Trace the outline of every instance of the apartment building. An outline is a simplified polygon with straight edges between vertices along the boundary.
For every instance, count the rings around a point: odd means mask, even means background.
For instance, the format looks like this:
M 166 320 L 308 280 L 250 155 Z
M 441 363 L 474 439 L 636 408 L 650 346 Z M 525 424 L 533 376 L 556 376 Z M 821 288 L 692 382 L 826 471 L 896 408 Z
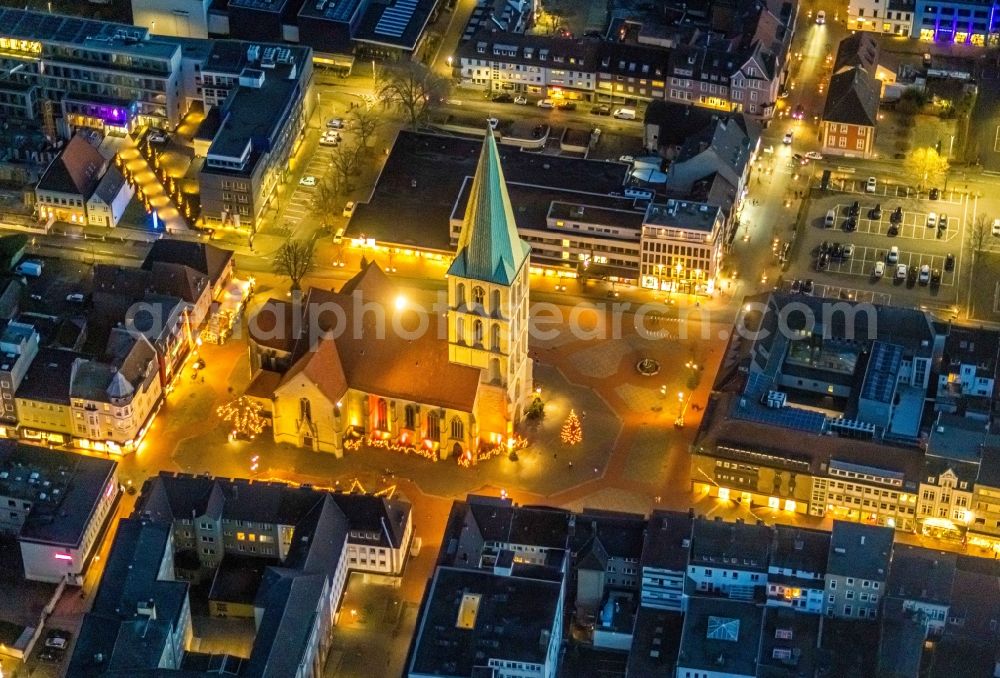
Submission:
M 961 539 L 972 517 L 973 496 L 980 465 L 981 451 L 986 446 L 1000 444 L 1000 437 L 990 433 L 982 420 L 939 412 L 933 428 L 929 436 L 919 485 L 918 514 L 922 533 L 945 538 Z
M 70 664 L 73 676 L 104 676 L 109 667 L 123 667 L 131 673 L 175 668 L 194 675 L 231 672 L 257 676 L 315 676 L 321 673 L 329 651 L 348 575 L 352 571 L 399 576 L 404 565 L 389 552 L 406 555 L 412 530 L 409 504 L 368 495 L 346 495 L 280 484 L 162 473 L 145 484 L 133 518 L 122 522 L 94 607 L 85 620 Z M 248 657 L 203 654 L 193 648 L 187 580 L 219 579 L 223 557 L 230 563 L 248 563 L 239 573 L 242 598 L 249 596 L 248 610 L 233 608 L 232 613 L 253 619 L 254 636 Z M 224 602 L 213 601 L 215 615 L 230 613 Z M 376 549 L 366 564 L 361 558 L 359 548 Z
M 909 37 L 913 31 L 916 6 L 915 0 L 888 0 L 884 2 L 877 0 L 851 0 L 848 6 L 847 27 L 853 30 L 876 32 Z
M 617 591 L 634 592 L 639 590 L 642 576 L 639 563 L 642 553 L 647 521 L 646 516 L 591 509 L 586 509 L 580 514 L 574 514 L 571 518 L 571 528 L 573 536 L 569 543 L 572 556 L 572 570 L 576 578 L 575 605 L 578 615 L 592 615 L 602 609 Z
M 574 40 L 555 40 L 547 36 L 507 32 L 481 31 L 459 46 L 457 53 L 457 67 L 463 83 L 495 94 L 530 95 L 561 101 L 592 101 L 597 83 L 597 64 L 600 41 L 589 38 Z
M 651 515 L 646 531 L 641 560 L 642 585 L 641 592 L 641 607 L 679 612 L 684 607 L 684 587 L 691 542 L 691 534 L 694 518 L 691 512 L 654 511 Z
M 826 565 L 829 555 L 830 533 L 824 531 L 796 528 L 779 524 L 774 527 L 774 542 L 768 569 L 767 606 L 786 607 L 797 611 L 819 614 L 823 613 L 824 603 Z
M 39 220 L 52 219 L 83 225 L 87 224 L 111 228 L 117 225 L 134 193 L 133 188 L 126 182 L 119 169 L 106 161 L 92 144 L 82 135 L 74 135 L 46 169 L 35 188 L 35 195 Z
M 198 131 L 198 137 L 208 140 L 207 147 L 198 144 L 196 151 L 203 151 L 205 160 L 199 172 L 201 214 L 208 224 L 255 229 L 274 195 L 277 186 L 286 180 L 289 159 L 300 141 L 314 103 L 311 96 L 312 74 L 311 50 L 300 47 L 282 47 L 233 41 L 210 41 L 195 63 L 195 81 L 210 111 Z
M 958 556 L 954 553 L 934 550 L 903 544 L 893 546 L 892 561 L 885 594 L 885 603 L 887 612 L 917 613 L 927 635 L 938 636 L 944 631 L 949 613 Z
M 0 529 L 6 535 L 17 539 L 23 564 L 23 575 L 28 580 L 55 583 L 64 581 L 71 585 L 80 585 L 94 556 L 94 548 L 108 518 L 119 497 L 117 463 L 111 460 L 80 456 L 69 452 L 27 446 L 9 441 L 0 441 L 0 504 L 4 509 Z
M 882 599 L 885 594 L 893 545 L 893 530 L 888 528 L 842 521 L 834 521 L 830 539 L 830 548 L 825 577 L 825 589 L 827 597 L 824 606 L 824 615 L 846 618 L 873 619 L 878 617 Z
M 735 600 L 751 601 L 761 597 L 767 586 L 769 561 L 771 557 L 772 539 L 771 529 L 763 524 L 746 523 L 741 520 L 735 523 L 697 518 L 693 524 L 690 553 L 685 590 L 688 596 L 709 593 L 726 596 Z
M 3 404 L 3 411 L 0 419 L 7 425 L 16 425 L 18 420 L 15 395 L 29 367 L 39 350 L 39 336 L 32 325 L 9 320 L 0 331 L 0 398 Z
M 982 328 L 954 327 L 949 333 L 944 346 L 935 399 L 935 410 L 951 413 L 958 413 L 984 420 L 988 419 L 990 404 L 994 396 L 996 384 L 996 372 L 1000 363 L 1000 333 Z
M 968 543 L 981 549 L 988 549 L 995 553 L 1000 553 L 1000 446 L 987 446 L 982 449 L 979 467 L 975 482 L 972 503 L 973 508 L 972 519 L 968 526 Z

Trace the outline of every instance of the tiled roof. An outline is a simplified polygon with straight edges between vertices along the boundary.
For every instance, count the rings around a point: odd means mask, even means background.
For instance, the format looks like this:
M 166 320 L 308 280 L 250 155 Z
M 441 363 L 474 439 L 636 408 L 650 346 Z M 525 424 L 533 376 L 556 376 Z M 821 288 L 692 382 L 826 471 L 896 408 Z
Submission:
M 855 67 L 833 75 L 830 82 L 823 114 L 823 121 L 874 127 L 877 121 L 880 90 L 878 82 L 865 70 Z
M 46 170 L 38 184 L 38 189 L 80 195 L 85 200 L 89 199 L 97 186 L 107 163 L 94 146 L 81 135 L 72 137 L 60 154 L 56 157 Z

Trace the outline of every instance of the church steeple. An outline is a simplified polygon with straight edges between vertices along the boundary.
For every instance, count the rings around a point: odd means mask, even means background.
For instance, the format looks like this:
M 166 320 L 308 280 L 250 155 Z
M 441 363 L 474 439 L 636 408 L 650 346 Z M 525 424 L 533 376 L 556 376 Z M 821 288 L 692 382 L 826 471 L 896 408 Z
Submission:
M 532 363 L 528 354 L 529 261 L 530 247 L 518 234 L 492 129 L 487 130 L 464 217 L 456 255 L 448 271 L 449 329 L 449 358 L 452 362 L 479 368 L 481 372 L 480 401 L 484 405 L 480 415 L 481 430 L 509 436 L 518 421 L 532 392 Z M 486 416 L 501 416 L 503 421 L 498 424 Z
M 493 131 L 488 128 L 484 141 L 465 212 L 456 255 L 448 271 L 450 275 L 503 285 L 511 285 L 529 254 L 530 246 L 519 238 Z

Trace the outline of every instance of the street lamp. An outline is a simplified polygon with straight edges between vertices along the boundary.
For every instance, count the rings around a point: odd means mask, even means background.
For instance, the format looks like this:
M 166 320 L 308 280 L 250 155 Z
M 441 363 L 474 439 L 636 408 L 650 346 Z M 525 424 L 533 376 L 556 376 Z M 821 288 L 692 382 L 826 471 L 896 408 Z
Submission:
M 453 63 L 453 58 L 450 54 L 446 59 L 447 65 L 450 67 L 448 68 L 452 67 Z

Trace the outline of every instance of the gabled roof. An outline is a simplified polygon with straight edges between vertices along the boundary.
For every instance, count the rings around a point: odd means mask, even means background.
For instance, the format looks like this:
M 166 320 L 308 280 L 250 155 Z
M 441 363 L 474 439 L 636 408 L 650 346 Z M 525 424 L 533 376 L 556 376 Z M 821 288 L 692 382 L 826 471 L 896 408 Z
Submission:
M 893 528 L 842 521 L 834 521 L 831 533 L 831 540 L 827 571 L 830 575 L 845 576 L 874 581 L 886 581 L 892 550 L 894 534 Z
M 891 597 L 931 604 L 946 605 L 950 603 L 956 568 L 956 554 L 904 544 L 896 544 L 894 548 L 886 589 L 886 595 Z
M 503 285 L 510 285 L 528 257 L 530 246 L 519 238 L 493 131 L 487 130 L 457 246 L 457 254 L 449 269 L 449 274 Z
M 89 199 L 97 186 L 107 163 L 94 146 L 89 143 L 83 136 L 75 135 L 47 168 L 36 188 L 41 190 L 75 194 L 82 196 L 84 200 Z
M 152 270 L 154 262 L 186 265 L 207 276 L 213 285 L 217 283 L 232 259 L 233 255 L 232 251 L 204 243 L 165 238 L 155 241 L 141 267 L 147 270 Z
M 111 205 L 121 190 L 122 186 L 126 183 L 123 174 L 116 166 L 112 165 L 108 169 L 104 174 L 97 186 L 92 196 L 97 198 L 107 205 Z
M 877 120 L 880 91 L 880 86 L 869 73 L 860 68 L 854 67 L 835 74 L 831 78 L 823 114 L 823 121 L 875 127 Z
M 832 72 L 837 73 L 850 68 L 857 67 L 862 68 L 874 77 L 877 70 L 879 50 L 878 43 L 873 34 L 866 31 L 859 31 L 841 41 L 839 45 Z
M 331 402 L 335 403 L 341 400 L 348 388 L 347 382 L 340 359 L 335 340 L 330 336 L 326 336 L 319 341 L 315 349 L 307 352 L 294 363 L 274 389 L 274 393 L 280 392 L 282 388 L 298 377 L 302 377 L 313 383 L 327 398 Z

